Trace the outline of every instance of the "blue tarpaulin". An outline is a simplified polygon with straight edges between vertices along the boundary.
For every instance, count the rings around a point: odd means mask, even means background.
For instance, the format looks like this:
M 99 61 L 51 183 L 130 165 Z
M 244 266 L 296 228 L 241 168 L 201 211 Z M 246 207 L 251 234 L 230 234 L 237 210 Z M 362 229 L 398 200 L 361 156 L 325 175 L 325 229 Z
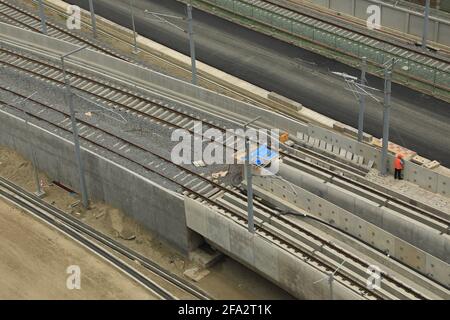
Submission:
M 259 166 L 264 165 L 268 163 L 274 159 L 278 157 L 278 153 L 272 150 L 267 148 L 267 145 L 263 145 L 258 148 L 249 154 L 249 161 L 251 164 Z M 246 159 L 245 155 L 241 160 L 245 160 Z

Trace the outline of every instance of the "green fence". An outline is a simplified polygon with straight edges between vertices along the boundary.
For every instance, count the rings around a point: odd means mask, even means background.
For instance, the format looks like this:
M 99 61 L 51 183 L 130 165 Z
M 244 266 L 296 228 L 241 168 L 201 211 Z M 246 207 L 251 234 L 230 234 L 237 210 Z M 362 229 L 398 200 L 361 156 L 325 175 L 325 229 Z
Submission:
M 225 10 L 237 15 L 263 24 L 267 26 L 286 33 L 297 38 L 321 45 L 337 52 L 343 54 L 359 59 L 365 56 L 369 62 L 375 65 L 381 65 L 392 58 L 397 58 L 397 63 L 394 68 L 394 72 L 414 81 L 419 81 L 429 88 L 426 89 L 434 92 L 438 90 L 440 95 L 448 96 L 450 89 L 450 65 L 437 61 L 430 61 L 427 59 L 423 62 L 418 62 L 413 59 L 409 59 L 391 52 L 399 51 L 400 47 L 396 47 L 388 44 L 383 44 L 383 48 L 376 47 L 359 41 L 353 40 L 324 29 L 320 26 L 313 25 L 306 17 L 288 10 L 257 0 L 194 0 L 194 3 L 205 3 Z

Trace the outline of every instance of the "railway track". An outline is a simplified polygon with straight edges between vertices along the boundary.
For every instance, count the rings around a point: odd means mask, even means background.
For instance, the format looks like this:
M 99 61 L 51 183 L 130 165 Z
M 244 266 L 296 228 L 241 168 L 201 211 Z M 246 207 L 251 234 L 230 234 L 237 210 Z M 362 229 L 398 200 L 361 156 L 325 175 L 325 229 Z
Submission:
M 325 253 L 312 253 L 308 250 L 308 246 L 285 237 L 276 227 L 269 228 L 263 224 L 257 225 L 257 232 L 266 237 L 278 243 L 283 247 L 287 246 L 292 248 L 296 254 L 300 254 L 317 267 L 321 268 L 325 271 L 333 272 L 343 260 L 357 266 L 358 274 L 342 267 L 336 275 L 335 280 L 347 285 L 359 294 L 365 292 L 366 297 L 372 299 L 384 299 L 401 298 L 426 299 L 427 297 L 387 274 L 383 274 L 386 280 L 384 292 L 367 292 L 365 288 L 365 280 L 364 275 L 369 264 L 353 254 L 299 226 L 279 215 L 274 213 L 273 209 L 267 207 L 255 200 L 255 208 L 272 216 L 274 220 L 287 225 L 301 235 L 302 239 L 317 242 Z M 182 181 L 173 176 L 166 176 L 164 166 L 171 165 L 170 161 L 128 141 L 116 136 L 112 133 L 79 119 L 80 137 L 92 147 L 105 149 L 109 152 L 164 178 L 169 180 L 183 189 L 185 195 L 198 201 L 209 205 L 219 212 L 233 216 L 236 221 L 246 224 L 246 217 L 235 213 L 227 207 L 214 200 L 212 195 L 207 196 L 198 189 L 194 190 L 188 186 L 193 177 L 207 182 L 223 192 L 245 201 L 246 197 L 234 189 L 216 183 L 186 168 L 178 168 L 191 179 Z M 51 106 L 47 106 L 31 98 L 28 100 L 40 108 L 33 108 L 33 113 L 27 112 L 29 116 L 67 133 L 71 134 L 68 124 L 63 124 L 68 121 L 69 115 Z M 130 147 L 139 148 L 147 153 L 145 158 L 156 156 L 160 161 L 157 168 L 149 166 L 147 162 L 142 163 L 125 152 Z M 101 144 L 93 138 L 99 133 L 104 137 L 108 134 L 115 139 L 122 140 L 126 147 L 117 145 L 115 149 L 104 145 L 105 140 Z M 54 114 L 49 121 L 44 116 L 43 108 L 50 109 L 63 117 L 56 123 Z M 24 112 L 18 108 L 2 101 L 5 106 Z M 26 98 L 26 96 L 14 93 L 22 98 Z
M 143 116 L 172 127 L 184 128 L 192 132 L 193 128 L 193 122 L 199 119 L 182 111 L 166 105 L 162 101 L 150 100 L 136 94 L 132 94 L 129 90 L 99 81 L 93 84 L 93 79 L 73 71 L 69 72 L 72 84 L 80 91 L 95 97 L 107 105 L 120 111 L 124 111 L 133 115 Z M 229 212 L 229 209 L 219 205 L 210 199 L 220 192 L 228 192 L 241 199 L 245 197 L 236 190 L 212 183 L 202 176 L 183 168 L 180 172 L 184 172 L 180 176 L 170 178 L 172 182 L 180 186 L 185 190 L 184 194 L 197 199 L 202 202 L 207 203 L 223 212 Z M 170 161 L 152 153 L 160 162 L 152 168 L 153 163 L 142 164 L 128 158 L 118 151 L 122 150 L 126 151 L 132 148 L 140 149 L 144 152 L 150 152 L 135 144 L 109 133 L 112 138 L 108 151 L 122 157 L 154 173 L 159 174 L 155 169 L 159 168 L 162 161 L 166 166 Z M 35 76 L 62 85 L 62 79 L 58 66 L 44 65 L 40 63 L 40 68 L 33 72 Z M 14 62 L 2 62 L 24 72 L 30 73 L 31 64 L 40 62 L 28 57 L 20 56 L 16 54 Z M 91 140 L 88 138 L 97 136 L 89 123 L 83 123 L 79 118 L 80 128 L 80 134 L 84 140 L 97 148 L 105 149 L 104 145 Z M 400 287 L 412 297 L 424 298 L 421 294 L 392 279 L 393 288 Z M 338 251 L 343 258 L 359 261 L 362 271 L 367 264 L 344 251 Z M 69 123 L 64 124 L 65 119 L 61 120 L 59 129 L 70 133 Z M 317 238 L 306 230 L 300 230 L 308 236 L 325 244 L 326 240 Z M 1 49 L 1 58 L 13 55 L 11 51 Z M 270 211 L 272 210 L 257 202 L 255 206 L 261 210 Z M 302 162 L 301 158 L 290 155 L 288 150 L 282 154 Z M 330 266 L 328 270 L 333 270 L 333 266 L 322 261 L 318 264 Z M 344 273 L 340 279 L 345 283 L 349 281 Z M 374 295 L 374 297 L 382 298 L 393 297 L 389 295 Z M 358 290 L 364 290 L 360 283 L 354 283 Z M 195 182 L 190 185 L 183 184 L 185 180 Z M 223 129 L 209 122 L 208 126 Z M 55 124 L 38 117 L 42 121 L 47 121 L 51 126 Z M 259 232 L 269 234 L 265 231 L 260 227 Z M 245 224 L 245 217 L 238 220 Z M 292 225 L 296 229 L 300 228 L 296 225 Z M 51 68 L 46 70 L 43 66 Z M 101 130 L 102 134 L 108 133 Z M 282 220 L 282 216 L 276 218 Z M 300 250 L 305 254 L 306 250 Z M 160 175 L 167 179 L 167 176 Z M 55 109 L 54 111 L 61 112 Z
M 188 130 L 192 135 L 197 135 L 194 128 L 195 121 L 202 121 L 203 129 L 213 128 L 225 132 L 224 128 L 217 123 L 209 122 L 179 108 L 169 105 L 161 100 L 147 98 L 124 87 L 118 86 L 82 73 L 69 68 L 67 73 L 71 82 L 71 86 L 80 92 L 93 97 L 99 102 L 117 111 L 124 112 L 142 119 L 148 119 L 172 128 Z M 344 164 L 339 164 L 335 161 L 318 154 L 306 148 L 298 148 L 294 149 L 287 146 L 281 146 L 280 154 L 285 158 L 330 175 L 334 178 L 350 183 L 377 196 L 381 196 L 385 199 L 413 210 L 419 214 L 450 226 L 448 215 L 441 214 L 431 207 L 419 203 L 414 199 L 410 199 L 405 196 L 400 197 L 385 188 L 369 186 L 363 179 L 365 172 Z M 19 52 L 15 52 L 5 48 L 0 48 L 0 57 L 4 64 L 30 75 L 58 85 L 64 85 L 62 73 L 59 65 L 36 59 Z
M 173 286 L 195 298 L 205 300 L 210 298 L 207 294 L 192 285 L 188 282 L 165 270 L 141 255 L 99 232 L 75 218 L 64 212 L 52 206 L 18 186 L 2 177 L 0 177 L 0 196 L 4 198 L 42 220 L 75 240 L 106 260 L 150 291 L 158 298 L 166 300 L 174 300 L 178 298 L 167 290 L 162 285 L 130 266 L 131 263 L 138 263 L 154 275 L 159 277 L 167 285 Z M 119 254 L 121 258 L 117 258 Z M 127 263 L 123 258 L 126 258 Z
M 0 0 L 0 4 L 3 4 L 3 11 L 0 5 L 0 20 L 3 19 L 19 27 L 23 27 L 27 29 L 40 33 L 40 18 L 36 15 L 16 5 L 12 5 L 6 0 Z M 114 52 L 97 44 L 92 41 L 73 32 L 68 31 L 60 26 L 50 23 L 51 27 L 55 26 L 55 29 L 49 35 L 61 40 L 67 41 L 79 45 L 87 45 L 95 50 L 108 54 L 112 54 L 114 56 L 130 62 L 136 62 L 129 58 Z M 270 108 L 264 102 L 249 97 L 237 91 L 223 85 L 204 76 L 200 72 L 197 76 L 204 84 L 213 86 L 230 94 L 234 97 L 237 97 L 243 101 L 247 102 L 266 109 Z M 190 67 L 180 65 L 164 58 L 147 50 L 139 48 L 153 59 L 184 73 L 189 77 L 191 76 L 191 71 Z M 97 32 L 102 33 L 116 42 L 123 43 L 130 47 L 134 44 L 126 41 L 112 33 L 107 32 L 99 28 Z M 68 17 L 67 13 L 55 9 L 54 7 L 44 3 L 48 10 L 51 10 L 61 16 Z M 88 28 L 92 28 L 85 21 L 80 22 Z
M 24 9 L 5 0 L 0 0 L 0 19 L 12 25 L 32 31 L 41 33 L 40 23 L 40 18 L 34 14 Z M 64 28 L 48 20 L 47 21 L 47 35 L 80 46 L 87 45 L 92 49 L 121 59 L 126 61 L 130 61 L 130 59 L 97 42 L 93 41 L 88 38 Z

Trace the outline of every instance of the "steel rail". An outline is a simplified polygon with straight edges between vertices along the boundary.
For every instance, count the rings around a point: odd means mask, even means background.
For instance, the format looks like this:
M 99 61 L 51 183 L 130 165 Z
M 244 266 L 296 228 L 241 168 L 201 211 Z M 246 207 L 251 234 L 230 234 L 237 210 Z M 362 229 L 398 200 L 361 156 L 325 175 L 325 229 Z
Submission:
M 99 245 L 94 241 L 85 236 L 79 229 L 77 230 L 72 229 L 75 225 L 69 224 L 65 221 L 59 220 L 60 217 L 52 213 L 45 207 L 39 205 L 39 209 L 35 206 L 42 200 L 34 196 L 28 195 L 26 191 L 17 187 L 12 187 L 11 184 L 6 184 L 5 179 L 0 177 L 0 196 L 4 198 L 35 216 L 43 220 L 56 229 L 74 239 L 90 250 L 97 254 L 143 286 L 158 297 L 165 300 L 174 300 L 177 298 L 171 294 L 158 284 L 116 257 L 107 250 Z
M 189 194 L 194 195 L 196 200 L 200 199 L 218 209 L 238 217 L 241 222 L 246 222 L 246 218 L 233 212 L 228 208 L 205 196 L 186 187 L 175 180 L 147 166 L 103 146 L 97 142 L 85 137 L 81 138 L 96 146 L 107 150 L 125 159 L 178 185 Z M 345 256 L 348 261 L 352 261 L 366 268 L 370 265 L 355 255 L 324 239 L 310 231 L 296 224 L 282 216 L 276 215 L 277 218 L 287 224 L 295 230 L 297 230 L 316 240 L 321 242 L 325 246 Z M 427 299 L 421 293 L 416 290 L 393 278 L 388 274 L 383 274 L 383 278 L 388 280 L 396 286 L 407 292 L 416 298 Z M 334 267 L 329 265 L 317 256 L 292 244 L 289 244 L 295 251 L 307 256 L 311 259 L 324 266 L 330 270 L 334 270 Z M 288 243 L 272 233 L 264 229 L 264 225 L 257 225 L 258 229 L 272 238 L 281 242 Z M 69 133 L 71 131 L 33 114 L 28 112 L 26 113 L 39 120 L 44 121 Z M 243 199 L 242 195 L 216 183 L 217 187 L 238 197 Z M 342 273 L 341 277 L 350 281 L 353 285 L 364 288 L 366 288 L 361 284 Z M 265 206 L 255 203 L 259 208 L 273 216 L 271 212 L 267 210 Z M 6 105 L 22 112 L 24 111 L 5 102 L 2 102 Z M 190 170 L 190 173 L 208 181 L 206 178 Z M 29 100 L 33 102 L 42 105 L 47 108 L 54 109 L 45 105 L 33 99 Z M 102 131 L 110 135 L 106 130 L 95 127 L 93 129 Z M 370 294 L 382 299 L 382 297 L 372 291 Z M 80 119 L 78 121 L 86 125 L 93 126 Z M 164 158 L 148 150 L 146 151 L 158 157 Z M 65 114 L 61 110 L 53 110 Z M 181 167 L 182 171 L 188 169 Z M 64 116 L 68 117 L 67 112 Z M 127 141 L 130 145 L 134 144 Z M 19 96 L 23 95 L 15 93 Z M 142 149 L 142 147 L 138 146 L 137 147 Z
M 204 300 L 211 300 L 212 298 L 205 292 L 190 283 L 158 265 L 154 262 L 145 257 L 133 250 L 107 236 L 65 212 L 51 205 L 34 195 L 29 193 L 17 185 L 1 176 L 0 179 L 0 185 L 12 191 L 19 190 L 26 199 L 33 202 L 38 207 L 50 213 L 59 220 L 62 221 L 68 225 L 73 229 L 85 234 L 125 257 L 137 263 L 158 276 L 164 279 L 173 285 L 199 299 Z
M 401 200 L 384 191 L 376 189 L 360 181 L 355 180 L 335 172 L 337 170 L 331 170 L 310 162 L 295 155 L 289 150 L 284 151 L 280 149 L 280 155 L 290 158 L 298 162 L 330 175 L 334 178 L 340 179 L 353 184 L 357 187 L 374 194 L 374 195 L 381 196 L 394 203 L 398 204 L 415 211 L 421 215 L 425 216 L 448 226 L 450 226 L 450 220 L 443 215 L 441 216 L 431 213 L 433 208 L 421 203 L 422 208 L 412 204 L 418 200 L 408 199 L 408 201 Z M 171 108 L 161 104 L 156 104 L 152 101 L 146 98 L 107 83 L 79 73 L 68 70 L 68 74 L 73 77 L 76 77 L 94 84 L 100 84 L 106 88 L 110 89 L 129 97 L 141 100 L 151 105 L 155 105 L 159 108 L 163 108 L 171 112 L 194 121 L 199 121 L 199 119 L 191 115 Z M 163 123 L 169 126 L 185 129 L 194 134 L 193 130 L 178 126 L 177 124 L 130 107 L 123 103 L 113 100 L 92 92 L 78 88 L 72 80 L 74 88 L 80 91 L 98 98 L 104 101 L 132 111 L 146 118 L 150 118 Z M 58 71 L 61 70 L 59 66 L 37 60 L 0 47 L 0 52 L 5 52 L 8 54 L 16 56 L 34 63 L 39 64 Z M 3 62 L 15 68 L 34 75 L 62 85 L 65 83 L 55 78 L 49 77 L 25 68 L 13 65 L 9 63 Z M 224 132 L 225 129 L 210 122 L 201 121 L 209 126 Z M 297 151 L 308 153 L 308 149 L 304 148 Z M 448 228 L 439 231 L 448 232 Z M 354 168 L 344 168 L 348 171 Z M 408 197 L 402 195 L 403 199 Z

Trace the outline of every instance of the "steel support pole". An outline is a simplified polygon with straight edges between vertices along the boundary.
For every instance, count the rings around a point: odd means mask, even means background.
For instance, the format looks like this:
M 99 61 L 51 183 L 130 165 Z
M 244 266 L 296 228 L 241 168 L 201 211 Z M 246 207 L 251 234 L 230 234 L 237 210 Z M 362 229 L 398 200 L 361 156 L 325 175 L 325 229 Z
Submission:
M 244 126 L 245 144 L 245 169 L 247 188 L 247 198 L 248 202 L 247 206 L 248 222 L 248 230 L 250 233 L 254 233 L 254 223 L 253 204 L 253 200 L 252 177 L 252 173 L 249 156 L 250 158 L 249 145 L 249 139 L 245 133 L 247 130 L 247 126 Z
M 192 67 L 192 84 L 197 85 L 197 79 L 196 60 L 195 45 L 193 27 L 192 9 L 192 5 L 187 3 L 188 28 L 189 39 L 190 45 L 191 65 Z
M 331 273 L 329 276 L 328 280 L 329 284 L 330 294 L 330 300 L 334 300 L 333 285 L 334 277 L 334 273 Z
M 365 111 L 366 99 L 365 95 L 363 93 L 359 93 L 359 105 L 358 126 L 358 141 L 361 142 L 363 141 L 364 125 L 364 115 Z M 365 85 L 366 84 L 366 80 L 367 62 L 366 57 L 362 57 L 361 72 L 361 77 L 360 81 L 361 85 Z
M 387 174 L 387 156 L 388 152 L 389 134 L 390 109 L 391 91 L 391 73 L 387 67 L 385 70 L 385 78 L 384 95 L 383 118 L 383 137 L 382 146 L 381 163 L 381 167 L 380 172 L 383 176 Z
M 46 18 L 44 10 L 43 0 L 39 0 L 39 13 L 41 21 L 41 32 L 46 35 L 47 35 L 47 31 Z
M 422 38 L 422 48 L 425 49 L 426 49 L 427 45 L 427 41 L 429 25 L 429 21 L 430 5 L 430 0 L 426 0 L 425 10 L 424 15 L 423 37 Z
M 138 53 L 137 40 L 137 36 L 135 23 L 134 10 L 134 0 L 130 0 L 130 6 L 132 22 L 133 34 L 134 40 L 134 44 L 133 53 L 136 54 Z
M 84 208 L 88 208 L 88 200 L 86 184 L 85 179 L 84 169 L 81 157 L 80 146 L 78 132 L 78 128 L 76 123 L 76 119 L 75 112 L 73 104 L 73 98 L 72 94 L 71 89 L 70 79 L 68 78 L 66 73 L 64 60 L 65 56 L 61 56 L 61 61 L 66 91 L 66 100 L 68 104 L 70 111 L 71 122 L 75 148 L 76 160 L 78 167 L 79 173 L 80 187 L 82 199 L 82 204 Z
M 96 16 L 94 10 L 93 0 L 89 0 L 89 4 L 91 19 L 91 23 L 93 31 L 93 35 L 95 39 L 97 36 L 96 20 Z

